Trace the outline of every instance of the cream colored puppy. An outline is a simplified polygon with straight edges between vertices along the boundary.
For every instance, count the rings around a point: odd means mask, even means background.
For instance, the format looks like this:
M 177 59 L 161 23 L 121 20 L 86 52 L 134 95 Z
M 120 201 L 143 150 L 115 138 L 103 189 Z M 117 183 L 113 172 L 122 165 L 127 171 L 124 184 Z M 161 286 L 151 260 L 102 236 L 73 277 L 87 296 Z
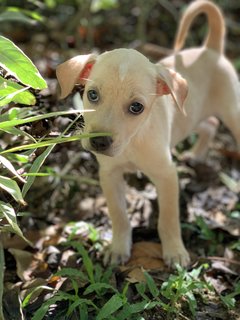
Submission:
M 85 133 L 105 132 L 112 134 L 83 140 L 84 147 L 95 154 L 100 166 L 100 182 L 106 198 L 112 223 L 113 235 L 110 258 L 111 262 L 124 263 L 129 259 L 131 251 L 131 227 L 127 216 L 125 199 L 123 174 L 127 171 L 141 170 L 149 177 L 156 186 L 159 202 L 160 212 L 158 224 L 159 235 L 162 243 L 163 257 L 166 263 L 171 266 L 178 262 L 185 267 L 189 262 L 189 257 L 182 240 L 179 219 L 179 193 L 177 172 L 171 156 L 171 148 L 197 128 L 200 122 L 212 115 L 217 116 L 231 129 L 236 140 L 240 145 L 240 107 L 237 89 L 238 85 L 238 79 L 232 64 L 223 56 L 223 49 L 225 28 L 222 13 L 213 3 L 203 0 L 197 0 L 188 7 L 182 18 L 176 41 L 176 50 L 181 48 L 191 23 L 197 14 L 203 13 L 207 14 L 210 28 L 204 46 L 178 52 L 156 64 L 151 63 L 147 58 L 135 50 L 127 49 L 117 49 L 97 56 L 92 54 L 74 57 L 57 67 L 57 76 L 61 87 L 62 99 L 70 94 L 75 84 L 81 84 L 85 86 L 83 101 L 84 109 L 94 109 L 95 112 L 85 114 Z

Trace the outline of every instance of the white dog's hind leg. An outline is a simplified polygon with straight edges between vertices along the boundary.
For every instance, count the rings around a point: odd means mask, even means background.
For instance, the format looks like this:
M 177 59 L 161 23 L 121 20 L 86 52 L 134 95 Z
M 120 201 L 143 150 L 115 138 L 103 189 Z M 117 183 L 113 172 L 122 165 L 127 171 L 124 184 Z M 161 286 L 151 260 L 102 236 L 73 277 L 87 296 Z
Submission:
M 209 117 L 209 118 L 205 120 L 200 123 L 196 130 L 197 135 L 198 133 L 198 137 L 197 141 L 193 147 L 190 151 L 190 155 L 195 159 L 198 161 L 204 161 L 206 157 L 210 144 L 213 140 L 214 138 L 219 125 L 219 122 L 217 118 L 213 117 Z
M 100 183 L 104 194 L 106 198 L 108 208 L 110 217 L 112 222 L 112 242 L 110 250 L 106 254 L 104 260 L 105 265 L 109 262 L 113 264 L 124 264 L 130 257 L 131 248 L 132 244 L 132 237 L 131 226 L 128 218 L 126 209 L 125 190 L 125 184 L 122 172 L 115 168 L 115 169 L 110 171 L 103 169 L 100 165 L 100 170 L 99 174 L 100 178 Z

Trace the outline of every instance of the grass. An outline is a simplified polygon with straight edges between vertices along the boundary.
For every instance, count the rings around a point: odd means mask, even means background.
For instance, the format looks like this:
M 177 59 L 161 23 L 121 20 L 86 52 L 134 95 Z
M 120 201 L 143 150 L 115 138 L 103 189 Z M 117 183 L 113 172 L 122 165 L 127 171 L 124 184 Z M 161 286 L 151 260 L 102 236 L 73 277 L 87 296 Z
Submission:
M 104 267 L 99 263 L 90 258 L 87 248 L 79 241 L 71 240 L 71 235 L 68 241 L 63 245 L 73 248 L 81 261 L 81 268 L 63 268 L 57 272 L 53 277 L 66 278 L 71 282 L 70 289 L 66 291 L 60 289 L 56 291 L 49 288 L 48 298 L 34 314 L 31 319 L 36 320 L 47 319 L 50 315 L 48 310 L 52 310 L 51 319 L 71 319 L 75 318 L 83 320 L 88 319 L 107 320 L 136 320 L 144 319 L 148 313 L 161 311 L 165 316 L 165 319 L 176 319 L 177 316 L 184 318 L 184 314 L 188 313 L 189 317 L 185 319 L 194 319 L 198 305 L 198 301 L 204 301 L 208 295 L 214 290 L 210 284 L 206 282 L 203 276 L 209 267 L 206 263 L 196 267 L 189 271 L 176 264 L 176 269 L 165 281 L 157 282 L 153 275 L 143 270 L 145 281 L 134 284 L 125 279 L 119 288 L 116 284 L 114 280 L 116 273 L 116 267 Z M 239 285 L 230 296 L 220 297 L 223 304 L 228 308 L 234 308 L 234 297 L 239 294 Z M 29 308 L 31 294 L 35 293 L 36 287 L 24 300 L 22 304 L 23 308 Z M 99 243 L 99 238 L 95 229 L 94 233 L 92 225 L 90 234 L 94 234 L 95 244 Z M 66 318 L 61 318 L 63 314 Z

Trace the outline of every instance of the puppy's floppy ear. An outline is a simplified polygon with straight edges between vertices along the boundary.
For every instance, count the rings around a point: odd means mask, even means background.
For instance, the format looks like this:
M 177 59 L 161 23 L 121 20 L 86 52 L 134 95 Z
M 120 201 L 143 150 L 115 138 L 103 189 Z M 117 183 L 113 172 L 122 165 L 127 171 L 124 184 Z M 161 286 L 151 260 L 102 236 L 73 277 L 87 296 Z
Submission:
M 186 113 L 184 107 L 184 103 L 187 96 L 188 91 L 188 87 L 187 82 L 180 74 L 159 64 L 157 66 L 158 73 L 157 82 L 157 95 L 164 95 L 171 94 L 177 106 L 181 112 L 185 115 L 186 115 Z
M 61 89 L 61 94 L 60 98 L 62 99 L 70 94 L 75 84 L 82 84 L 84 85 L 87 80 L 89 76 L 93 66 L 96 60 L 97 56 L 93 54 L 87 55 L 80 55 L 70 59 L 63 63 L 57 66 L 56 73 L 57 78 Z

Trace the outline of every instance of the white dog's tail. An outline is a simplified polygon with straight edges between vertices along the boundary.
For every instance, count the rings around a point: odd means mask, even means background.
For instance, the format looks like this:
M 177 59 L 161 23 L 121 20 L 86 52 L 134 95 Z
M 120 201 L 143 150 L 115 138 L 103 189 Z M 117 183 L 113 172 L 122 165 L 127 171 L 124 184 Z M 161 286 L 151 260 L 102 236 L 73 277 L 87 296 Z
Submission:
M 207 0 L 196 0 L 188 6 L 181 19 L 177 33 L 174 48 L 175 51 L 181 50 L 184 44 L 187 34 L 192 23 L 196 16 L 200 14 L 206 14 L 208 19 L 209 29 L 207 37 L 205 42 L 205 46 L 218 52 L 222 53 L 224 49 L 225 29 L 225 24 L 223 15 L 220 9 L 213 3 Z

